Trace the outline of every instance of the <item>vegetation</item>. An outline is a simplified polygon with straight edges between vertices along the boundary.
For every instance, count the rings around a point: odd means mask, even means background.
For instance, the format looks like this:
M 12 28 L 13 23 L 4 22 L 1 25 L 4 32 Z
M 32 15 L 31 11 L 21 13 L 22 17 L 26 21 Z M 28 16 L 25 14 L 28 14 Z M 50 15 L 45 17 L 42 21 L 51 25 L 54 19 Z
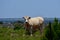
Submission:
M 40 32 L 38 31 L 33 34 L 33 36 L 25 35 L 24 37 L 23 35 L 25 31 L 23 27 L 23 25 L 18 22 L 19 23 L 16 23 L 12 24 L 16 27 L 13 29 L 14 28 L 10 28 L 6 27 L 8 28 L 2 26 L 2 28 L 0 25 L 0 40 L 60 40 L 60 23 L 57 18 L 55 18 L 53 23 L 49 22 L 48 24 L 49 25 L 45 27 L 43 33 L 44 34 L 40 36 Z

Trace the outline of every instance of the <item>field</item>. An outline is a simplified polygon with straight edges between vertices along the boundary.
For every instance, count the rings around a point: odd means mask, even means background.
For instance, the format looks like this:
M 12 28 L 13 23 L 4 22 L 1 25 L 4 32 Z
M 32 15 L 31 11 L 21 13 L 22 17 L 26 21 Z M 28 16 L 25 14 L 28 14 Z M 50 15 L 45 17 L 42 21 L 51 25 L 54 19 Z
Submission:
M 23 27 L 24 26 L 22 26 L 18 23 L 14 23 L 15 28 L 11 28 L 7 26 L 8 27 L 4 27 L 3 24 L 0 24 L 0 40 L 60 40 L 60 21 L 59 23 L 57 18 L 55 18 L 53 23 L 49 22 L 47 25 L 47 27 L 46 25 L 43 32 L 43 36 L 42 34 L 41 36 L 39 30 L 34 33 L 33 36 L 27 35 L 23 36 L 24 32 L 26 32 Z
M 0 28 L 0 40 L 40 40 L 41 38 L 39 32 L 36 32 L 33 36 L 27 35 L 23 36 L 24 30 L 25 29 L 15 30 L 11 29 L 13 28 Z

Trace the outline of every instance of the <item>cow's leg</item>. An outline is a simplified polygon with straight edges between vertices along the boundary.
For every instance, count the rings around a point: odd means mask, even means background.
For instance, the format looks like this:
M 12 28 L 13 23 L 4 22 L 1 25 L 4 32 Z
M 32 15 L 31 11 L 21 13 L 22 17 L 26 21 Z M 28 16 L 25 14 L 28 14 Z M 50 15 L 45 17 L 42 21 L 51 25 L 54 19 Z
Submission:
M 43 26 L 44 25 L 40 24 L 40 31 L 41 35 L 43 31 Z
M 24 29 L 23 36 L 27 35 L 26 34 L 26 27 L 24 27 L 25 31 Z
M 32 31 L 33 27 L 31 25 L 30 30 L 30 34 L 32 37 Z

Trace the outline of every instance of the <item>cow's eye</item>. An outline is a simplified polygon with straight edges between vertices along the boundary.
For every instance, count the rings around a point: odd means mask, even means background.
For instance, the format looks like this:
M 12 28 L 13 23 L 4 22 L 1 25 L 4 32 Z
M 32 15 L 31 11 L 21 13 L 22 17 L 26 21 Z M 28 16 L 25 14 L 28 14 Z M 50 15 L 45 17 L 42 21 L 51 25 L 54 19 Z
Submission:
M 26 19 L 25 18 L 25 20 L 26 20 Z

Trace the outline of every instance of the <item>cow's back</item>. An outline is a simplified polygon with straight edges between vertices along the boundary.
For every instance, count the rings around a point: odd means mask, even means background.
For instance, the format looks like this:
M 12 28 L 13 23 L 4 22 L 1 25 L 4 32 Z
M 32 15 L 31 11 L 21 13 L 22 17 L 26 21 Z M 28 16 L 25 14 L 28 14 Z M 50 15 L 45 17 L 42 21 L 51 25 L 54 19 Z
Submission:
M 29 19 L 29 24 L 32 25 L 36 25 L 40 24 L 40 21 L 42 24 L 43 18 L 39 17 L 37 17 Z

